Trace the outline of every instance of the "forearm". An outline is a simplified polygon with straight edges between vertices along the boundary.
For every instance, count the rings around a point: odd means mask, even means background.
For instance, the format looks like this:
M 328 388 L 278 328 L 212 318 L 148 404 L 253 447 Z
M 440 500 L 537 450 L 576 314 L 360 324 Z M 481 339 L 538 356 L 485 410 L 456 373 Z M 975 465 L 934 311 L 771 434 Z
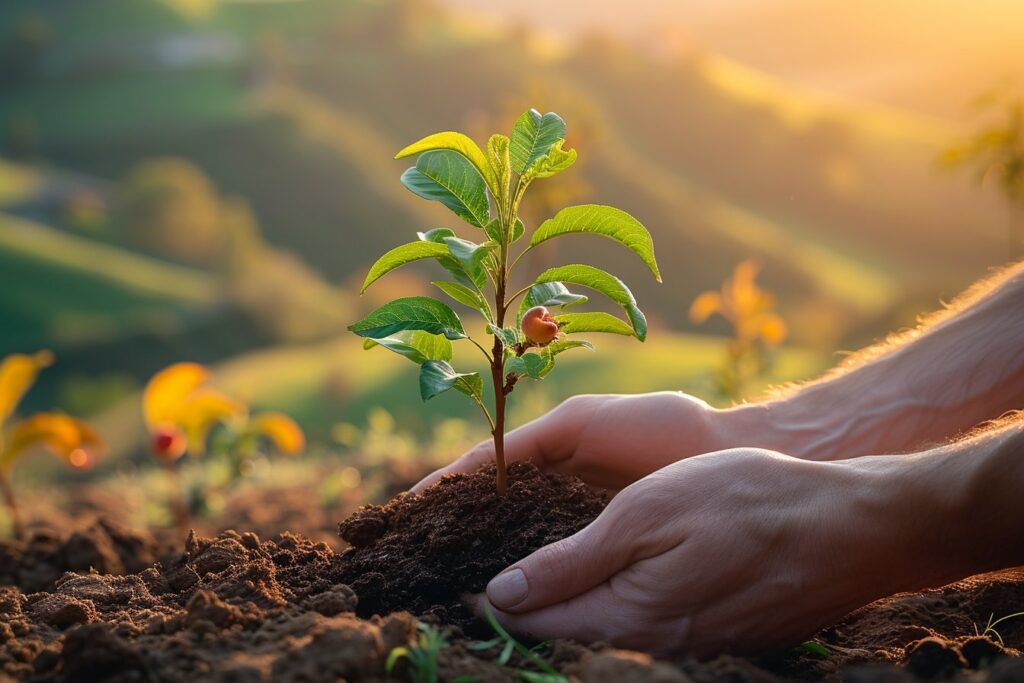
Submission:
M 1003 273 L 988 289 L 955 312 L 880 349 L 871 350 L 823 380 L 803 387 L 784 398 L 723 410 L 717 420 L 730 446 L 759 445 L 808 459 L 831 460 L 867 454 L 910 452 L 947 440 L 1005 412 L 1024 407 L 1024 262 Z
M 877 581 L 891 581 L 890 590 L 899 591 L 941 585 L 970 575 L 1024 564 L 1024 509 L 1019 500 L 1024 487 L 1024 419 L 1019 418 L 1007 427 L 920 454 L 892 457 L 867 457 L 835 464 L 849 466 L 861 482 L 861 506 L 853 523 L 862 525 L 868 548 L 875 548 L 881 560 Z

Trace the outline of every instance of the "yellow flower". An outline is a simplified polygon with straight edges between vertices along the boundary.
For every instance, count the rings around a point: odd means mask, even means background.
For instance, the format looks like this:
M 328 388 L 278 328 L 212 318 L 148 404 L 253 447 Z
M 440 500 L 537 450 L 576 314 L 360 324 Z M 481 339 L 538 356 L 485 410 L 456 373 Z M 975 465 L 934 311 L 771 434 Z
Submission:
M 710 291 L 700 294 L 691 305 L 689 313 L 691 319 L 696 325 L 705 322 L 711 315 L 719 314 L 732 325 L 737 338 L 742 341 L 752 341 L 759 339 L 770 345 L 782 344 L 788 332 L 784 321 L 773 310 L 775 303 L 774 295 L 756 285 L 756 278 L 761 267 L 754 261 L 748 259 L 737 265 L 731 277 L 726 279 L 719 292 Z
M 247 432 L 255 436 L 262 436 L 268 438 L 279 452 L 286 455 L 294 455 L 300 453 L 305 447 L 305 437 L 303 431 L 290 417 L 278 412 L 265 412 L 254 417 L 249 423 Z

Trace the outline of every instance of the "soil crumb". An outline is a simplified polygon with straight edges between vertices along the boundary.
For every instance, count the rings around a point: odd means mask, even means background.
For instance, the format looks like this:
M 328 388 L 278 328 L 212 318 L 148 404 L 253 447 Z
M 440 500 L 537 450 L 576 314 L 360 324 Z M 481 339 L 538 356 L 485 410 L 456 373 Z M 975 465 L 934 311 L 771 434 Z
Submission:
M 604 508 L 608 500 L 573 477 L 543 473 L 530 463 L 514 463 L 509 469 L 508 493 L 499 497 L 495 487 L 495 467 L 491 465 L 470 473 L 448 477 L 419 495 L 400 495 L 382 506 L 366 506 L 339 525 L 340 536 L 353 546 L 341 555 L 341 581 L 351 586 L 359 596 L 358 615 L 367 616 L 401 610 L 434 617 L 441 622 L 466 626 L 475 621 L 459 599 L 462 594 L 481 591 L 499 571 L 541 547 L 571 535 L 589 524 Z

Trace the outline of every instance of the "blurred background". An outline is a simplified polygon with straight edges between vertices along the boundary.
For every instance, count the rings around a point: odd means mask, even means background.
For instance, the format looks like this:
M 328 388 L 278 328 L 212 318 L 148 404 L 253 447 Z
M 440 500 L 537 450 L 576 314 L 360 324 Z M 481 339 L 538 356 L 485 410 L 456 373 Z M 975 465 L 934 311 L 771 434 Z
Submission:
M 178 360 L 204 363 L 217 387 L 255 408 L 286 412 L 306 431 L 307 452 L 286 462 L 271 458 L 247 472 L 253 491 L 275 486 L 313 487 L 325 535 L 339 504 L 384 497 L 485 434 L 470 403 L 453 393 L 421 405 L 411 364 L 379 349 L 366 352 L 344 327 L 384 300 L 429 291 L 430 266 L 399 270 L 359 298 L 358 285 L 376 257 L 428 227 L 449 226 L 471 237 L 439 204 L 420 201 L 397 182 L 407 164 L 391 158 L 403 146 L 436 130 L 464 130 L 481 143 L 530 107 L 563 115 L 580 163 L 538 189 L 522 212 L 529 229 L 566 204 L 594 202 L 620 206 L 639 218 L 653 234 L 665 284 L 654 284 L 639 260 L 618 258 L 616 245 L 580 236 L 571 259 L 611 268 L 630 284 L 652 323 L 648 342 L 597 338 L 598 351 L 566 360 L 548 380 L 513 395 L 512 422 L 528 420 L 572 393 L 683 389 L 720 404 L 762 392 L 767 385 L 813 376 L 851 351 L 904 326 L 1018 253 L 1024 164 L 1020 89 L 1024 8 L 1017 0 L 820 3 L 803 0 L 722 0 L 718 2 L 635 0 L 8 0 L 0 4 L 0 356 L 49 349 L 56 359 L 24 397 L 18 414 L 55 409 L 87 420 L 107 443 L 89 471 L 71 471 L 53 457 L 24 458 L 14 481 L 77 511 L 52 480 L 90 485 L 137 519 L 168 521 L 146 478 L 162 474 L 148 451 L 140 394 L 152 374 Z M 691 304 L 704 290 L 714 290 L 735 275 L 756 278 L 767 306 L 785 325 L 759 340 L 753 369 L 737 380 L 739 327 L 722 316 L 689 315 Z M 528 265 L 533 270 L 565 261 L 565 242 Z M 230 508 L 234 492 L 204 498 L 204 510 Z M 371 491 L 366 474 L 379 466 L 390 473 Z

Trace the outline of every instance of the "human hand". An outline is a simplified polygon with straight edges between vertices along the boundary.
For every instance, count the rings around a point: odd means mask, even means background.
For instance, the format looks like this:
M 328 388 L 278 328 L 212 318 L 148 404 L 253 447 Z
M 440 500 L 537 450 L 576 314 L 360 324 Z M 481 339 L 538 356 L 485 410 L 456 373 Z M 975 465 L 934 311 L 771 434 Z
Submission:
M 505 435 L 505 455 L 507 462 L 530 461 L 543 469 L 577 475 L 590 485 L 613 490 L 618 490 L 680 458 L 723 448 L 711 417 L 726 411 L 717 411 L 704 402 L 679 392 L 659 392 L 639 395 L 581 395 L 570 398 L 545 415 Z M 479 444 L 453 463 L 432 473 L 411 489 L 413 493 L 421 491 L 446 475 L 473 471 L 482 465 L 494 461 L 494 441 L 488 440 Z
M 601 641 L 665 654 L 684 651 L 700 656 L 726 651 L 749 653 L 796 644 L 857 607 L 898 590 L 910 571 L 899 564 L 908 549 L 883 495 L 885 476 L 877 476 L 886 463 L 817 463 L 758 449 L 735 449 L 679 461 L 640 480 L 621 491 L 593 523 L 576 534 L 541 549 L 499 574 L 476 600 L 478 609 L 489 607 L 508 629 L 538 638 L 571 638 L 586 642 Z

